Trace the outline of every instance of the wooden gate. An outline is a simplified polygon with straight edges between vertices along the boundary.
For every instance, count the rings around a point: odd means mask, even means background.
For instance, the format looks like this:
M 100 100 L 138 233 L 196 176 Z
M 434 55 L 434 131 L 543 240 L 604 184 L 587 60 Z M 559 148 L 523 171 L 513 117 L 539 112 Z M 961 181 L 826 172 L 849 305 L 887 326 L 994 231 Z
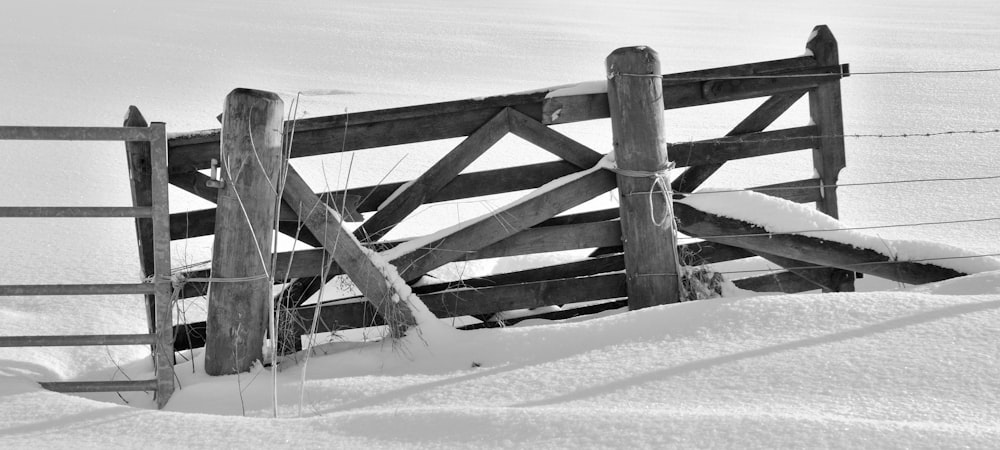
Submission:
M 174 389 L 173 350 L 171 299 L 172 292 L 170 251 L 166 130 L 164 123 L 154 123 L 148 126 L 132 126 L 126 121 L 126 127 L 56 127 L 0 126 L 0 140 L 105 141 L 124 141 L 129 149 L 129 162 L 144 161 L 149 170 L 132 174 L 132 184 L 145 187 L 139 191 L 149 195 L 134 196 L 132 207 L 0 207 L 0 218 L 136 218 L 138 234 L 149 242 L 150 254 L 140 254 L 147 280 L 141 283 L 127 284 L 90 284 L 0 285 L 0 296 L 47 296 L 126 295 L 141 294 L 147 296 L 147 312 L 150 323 L 150 333 L 144 334 L 13 336 L 0 336 L 0 347 L 67 346 L 151 345 L 157 378 L 146 380 L 41 382 L 42 387 L 59 392 L 90 392 L 145 391 L 155 392 L 158 408 L 164 407 Z
M 608 93 L 602 91 L 562 93 L 544 89 L 534 92 L 296 120 L 289 156 L 294 158 L 461 137 L 466 138 L 433 167 L 415 180 L 317 194 L 346 218 L 362 219 L 361 213 L 374 212 L 355 234 L 362 243 L 390 258 L 409 281 L 446 262 L 589 248 L 602 249 L 588 259 L 568 264 L 451 283 L 423 285 L 413 289 L 439 318 L 469 315 L 487 319 L 498 311 L 604 300 L 608 306 L 620 306 L 628 294 L 619 208 L 560 216 L 565 209 L 618 186 L 613 172 L 587 172 L 602 156 L 549 126 L 612 116 Z M 850 72 L 839 60 L 836 41 L 827 26 L 818 26 L 807 43 L 808 55 L 683 73 L 649 75 L 662 82 L 662 108 L 671 109 L 764 97 L 768 99 L 722 138 L 668 144 L 671 160 L 686 171 L 671 184 L 674 191 L 692 192 L 729 160 L 811 149 L 816 177 L 750 189 L 801 203 L 814 203 L 826 214 L 837 216 L 836 180 L 845 163 L 839 84 Z M 504 210 L 501 216 L 489 218 L 409 252 L 385 251 L 408 243 L 386 241 L 380 238 L 420 205 L 530 189 L 570 174 L 580 174 L 570 185 Z M 299 308 L 300 302 L 317 289 L 326 262 L 321 240 L 302 228 L 295 210 L 285 203 L 278 212 L 281 222 L 278 231 L 318 248 L 278 254 L 274 271 L 296 280 L 276 303 L 293 309 L 297 335 L 311 328 L 312 308 Z M 212 179 L 198 171 L 209 168 L 219 152 L 222 129 L 173 136 L 169 141 L 171 184 L 216 203 L 218 192 L 206 186 Z M 560 161 L 466 173 L 459 172 L 509 132 L 558 156 Z M 852 290 L 853 272 L 835 268 L 786 272 L 736 282 L 747 289 L 798 291 L 815 289 Z M 323 305 L 318 331 L 367 326 L 383 322 L 371 304 L 360 299 Z M 714 263 L 762 255 L 792 269 L 806 264 L 720 243 L 702 243 L 695 246 L 679 246 L 679 253 L 696 252 L 701 263 Z M 216 223 L 215 208 L 174 214 L 171 221 L 173 240 L 214 234 Z M 811 125 L 764 131 L 794 103 L 808 96 Z M 178 348 L 197 344 L 206 324 L 188 324 L 178 332 Z M 181 286 L 178 298 L 205 295 L 208 283 L 193 281 Z M 191 280 L 208 276 L 204 270 L 183 274 Z M 345 272 L 334 264 L 327 277 Z M 286 121 L 286 141 L 290 140 L 292 123 Z

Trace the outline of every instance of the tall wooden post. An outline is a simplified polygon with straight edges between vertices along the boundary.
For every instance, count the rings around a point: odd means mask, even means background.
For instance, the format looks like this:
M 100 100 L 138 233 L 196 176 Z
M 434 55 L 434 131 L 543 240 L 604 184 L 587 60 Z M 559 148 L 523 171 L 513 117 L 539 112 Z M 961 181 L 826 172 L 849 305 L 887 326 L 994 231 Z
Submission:
M 253 361 L 261 359 L 271 290 L 270 251 L 277 195 L 276 187 L 282 155 L 283 102 L 276 94 L 248 89 L 236 89 L 227 96 L 224 109 L 220 158 L 224 185 L 219 192 L 211 277 L 218 279 L 210 284 L 207 329 L 205 369 L 209 375 L 222 375 L 248 371 Z
M 152 189 L 152 165 L 149 141 L 126 141 L 125 144 L 131 189 L 133 206 L 153 206 Z M 135 223 L 139 258 L 143 278 L 154 276 L 153 220 L 149 218 L 136 218 Z M 130 106 L 124 119 L 123 127 L 148 127 L 148 123 L 136 106 Z M 145 295 L 148 326 L 149 333 L 156 333 L 156 325 L 155 298 L 153 294 Z
M 838 181 L 839 172 L 846 166 L 843 119 L 840 84 L 839 78 L 834 78 L 809 91 L 810 115 L 818 130 L 821 137 L 819 146 L 813 149 L 814 167 L 822 182 L 821 193 L 822 197 L 817 203 L 817 208 L 824 213 L 835 218 L 839 217 L 836 185 Z M 840 65 L 838 43 L 827 25 L 819 25 L 814 28 L 806 47 L 811 51 L 819 66 L 836 66 Z M 854 272 L 839 270 L 831 270 L 829 283 L 823 283 L 829 286 L 835 286 L 837 291 L 854 291 Z
M 622 235 L 625 257 L 629 306 L 631 310 L 680 301 L 680 276 L 669 189 L 670 185 L 664 174 L 669 164 L 664 131 L 662 84 L 660 62 L 656 51 L 647 47 L 627 47 L 615 50 L 606 59 L 608 78 L 608 94 L 615 155 L 618 171 L 617 181 L 619 187 Z M 657 174 L 662 174 L 661 182 L 657 183 Z
M 155 288 L 155 322 L 156 348 L 154 356 L 157 381 L 157 400 L 158 408 L 163 409 L 174 390 L 174 363 L 172 290 L 171 275 L 169 199 L 168 188 L 169 181 L 167 137 L 165 123 L 155 122 L 150 125 L 153 136 L 150 141 L 149 168 L 151 172 L 150 183 L 150 196 L 152 209 L 151 228 L 153 255 L 153 268 Z

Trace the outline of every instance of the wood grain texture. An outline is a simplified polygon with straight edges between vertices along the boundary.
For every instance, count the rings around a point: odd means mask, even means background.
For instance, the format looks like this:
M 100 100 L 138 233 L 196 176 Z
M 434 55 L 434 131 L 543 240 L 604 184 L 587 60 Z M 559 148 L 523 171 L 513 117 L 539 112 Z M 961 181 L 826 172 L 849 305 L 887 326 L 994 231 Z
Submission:
M 836 188 L 840 172 L 846 165 L 843 118 L 840 81 L 840 77 L 834 77 L 820 84 L 809 92 L 809 105 L 811 117 L 819 132 L 820 140 L 813 150 L 813 161 L 815 170 L 823 184 L 821 192 L 822 196 L 817 203 L 817 209 L 834 218 L 839 218 L 838 199 Z M 837 41 L 828 27 L 823 24 L 814 28 L 811 39 L 806 44 L 807 49 L 811 52 L 819 65 L 839 65 L 839 53 Z M 854 291 L 853 273 L 846 273 L 836 277 L 843 280 L 840 285 L 832 291 Z
M 600 161 L 603 155 L 592 149 L 566 136 L 515 110 L 510 110 L 509 118 L 510 128 L 512 133 L 574 165 L 582 169 L 586 169 L 592 167 Z
M 658 54 L 649 47 L 627 47 L 615 50 L 605 59 L 608 78 L 608 94 L 615 158 L 618 169 L 651 173 L 663 170 L 670 164 L 665 140 L 660 63 Z M 629 306 L 631 310 L 680 301 L 680 270 L 670 212 L 669 197 L 657 197 L 658 209 L 645 194 L 654 191 L 654 177 L 629 176 L 619 173 L 617 179 L 621 217 L 622 241 L 624 248 L 628 289 Z M 655 222 L 652 217 L 662 217 L 663 221 Z
M 220 190 L 216 213 L 212 267 L 213 278 L 236 279 L 251 277 L 265 277 L 271 274 L 270 259 L 271 237 L 274 222 L 277 196 L 275 185 L 282 159 L 282 127 L 283 103 L 275 93 L 236 88 L 226 98 L 220 159 L 225 186 Z M 213 376 L 248 371 L 254 361 L 261 359 L 268 305 L 271 295 L 271 281 L 266 278 L 246 281 L 213 283 L 209 294 L 205 372 Z
M 125 141 L 126 158 L 129 174 L 129 180 L 133 207 L 148 207 L 152 215 L 152 169 L 150 157 L 150 143 L 146 141 Z M 139 260 L 143 279 L 154 275 L 153 226 L 151 218 L 136 218 L 135 223 Z M 130 105 L 123 121 L 123 127 L 138 127 L 145 128 L 149 125 L 137 107 Z M 148 329 L 150 333 L 155 333 L 155 296 L 148 293 L 145 297 Z
M 416 324 L 405 297 L 395 291 L 380 268 L 374 263 L 359 241 L 348 231 L 344 229 L 339 215 L 323 203 L 294 169 L 289 166 L 283 193 L 285 201 L 294 209 L 313 234 L 322 240 L 324 249 L 335 260 L 342 271 L 346 273 L 368 300 L 384 318 L 392 317 L 392 323 L 399 327 L 392 330 L 393 336 L 400 336 L 407 328 Z

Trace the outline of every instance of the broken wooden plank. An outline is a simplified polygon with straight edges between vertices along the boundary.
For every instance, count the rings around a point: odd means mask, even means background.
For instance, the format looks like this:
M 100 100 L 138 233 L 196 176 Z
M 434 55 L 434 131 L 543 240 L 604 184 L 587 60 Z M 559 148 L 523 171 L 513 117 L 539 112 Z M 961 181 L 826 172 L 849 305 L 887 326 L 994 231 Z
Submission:
M 861 249 L 845 244 L 802 235 L 770 233 L 761 227 L 738 220 L 726 218 L 703 212 L 685 204 L 675 202 L 674 209 L 679 222 L 680 231 L 691 236 L 755 251 L 759 251 L 827 267 L 836 267 L 848 271 L 861 272 L 908 284 L 920 284 L 944 280 L 965 275 L 955 270 L 927 263 L 895 261 L 890 257 L 870 249 Z

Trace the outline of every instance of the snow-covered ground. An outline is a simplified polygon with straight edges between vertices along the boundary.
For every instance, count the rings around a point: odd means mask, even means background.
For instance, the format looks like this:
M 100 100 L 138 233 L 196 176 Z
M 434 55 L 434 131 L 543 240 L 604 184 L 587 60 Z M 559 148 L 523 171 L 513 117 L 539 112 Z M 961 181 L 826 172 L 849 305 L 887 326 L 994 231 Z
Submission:
M 993 447 L 1000 436 L 1000 274 L 989 271 L 931 286 L 851 294 L 760 296 L 696 302 L 555 324 L 530 321 L 518 327 L 461 333 L 428 324 L 398 346 L 336 342 L 319 347 L 304 376 L 302 362 L 285 361 L 274 385 L 270 368 L 235 377 L 203 377 L 200 358 L 178 367 L 182 387 L 162 412 L 143 394 L 125 395 L 70 396 L 43 391 L 31 380 L 138 378 L 149 376 L 148 350 L 139 347 L 0 349 L 0 447 L 232 447 L 248 444 L 288 447 L 759 447 Z M 226 93 L 238 86 L 276 91 L 289 101 L 301 91 L 300 117 L 516 92 L 603 78 L 605 56 L 617 47 L 644 44 L 659 50 L 665 71 L 675 72 L 800 55 L 813 25 L 829 24 L 853 72 L 1000 68 L 1000 8 L 993 0 L 965 0 L 945 5 L 936 0 L 625 2 L 503 0 L 483 5 L 451 0 L 343 2 L 180 1 L 148 3 L 103 0 L 84 2 L 46 0 L 5 5 L 0 21 L 2 125 L 117 125 L 130 103 L 174 132 L 214 127 Z M 1000 92 L 997 73 L 958 75 L 856 75 L 843 81 L 846 132 L 853 135 L 996 129 Z M 0 284 L 134 282 L 138 275 L 132 224 L 119 220 L 0 220 Z M 124 205 L 130 202 L 121 146 L 0 142 L 0 205 Z M 904 139 L 850 138 L 842 183 L 997 175 L 997 133 Z M 852 227 L 995 217 L 1000 209 L 1000 181 L 984 181 L 841 187 L 841 218 Z M 87 297 L 75 299 L 0 299 L 0 334 L 142 333 L 145 325 L 139 299 Z M 375 184 L 403 158 L 388 180 L 410 179 L 455 145 L 450 141 L 361 153 L 346 180 L 348 160 L 335 156 L 294 162 L 314 187 Z M 879 238 L 951 244 L 973 254 L 1000 253 L 1000 220 L 975 223 L 877 229 Z M 806 178 L 812 173 L 808 151 L 727 165 L 709 184 L 713 187 L 742 187 Z M 759 101 L 667 112 L 670 141 L 715 137 L 726 132 Z M 448 225 L 503 205 L 497 203 L 430 207 L 398 231 L 401 235 Z M 545 160 L 546 153 L 507 137 L 469 170 Z M 611 149 L 607 122 L 599 121 L 558 128 L 601 152 Z M 176 264 L 204 259 L 204 241 L 176 244 Z M 172 190 L 173 210 L 206 207 L 204 203 Z M 778 125 L 800 126 L 809 120 L 799 104 Z M 276 384 L 278 420 L 271 417 Z

